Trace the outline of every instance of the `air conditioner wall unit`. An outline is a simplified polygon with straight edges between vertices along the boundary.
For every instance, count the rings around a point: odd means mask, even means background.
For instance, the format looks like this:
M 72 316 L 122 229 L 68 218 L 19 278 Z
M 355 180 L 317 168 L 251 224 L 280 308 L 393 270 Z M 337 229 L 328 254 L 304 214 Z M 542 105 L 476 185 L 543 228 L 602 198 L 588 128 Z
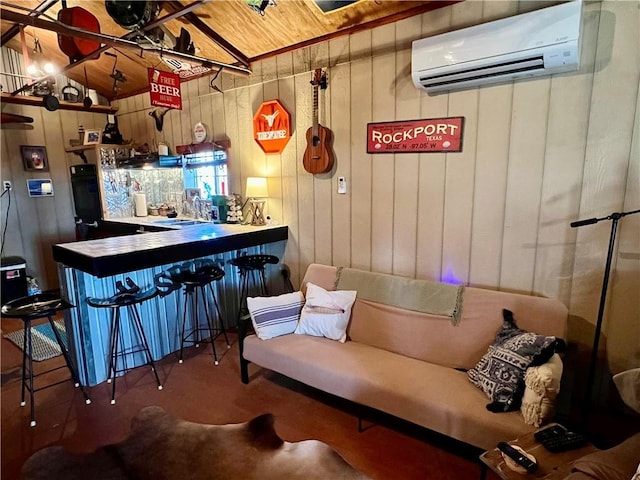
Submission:
M 412 45 L 412 78 L 415 85 L 431 94 L 448 91 L 465 89 L 481 85 L 507 82 L 517 78 L 538 76 L 577 70 L 580 62 L 580 44 L 582 0 L 574 0 L 568 2 L 526 13 L 414 41 Z

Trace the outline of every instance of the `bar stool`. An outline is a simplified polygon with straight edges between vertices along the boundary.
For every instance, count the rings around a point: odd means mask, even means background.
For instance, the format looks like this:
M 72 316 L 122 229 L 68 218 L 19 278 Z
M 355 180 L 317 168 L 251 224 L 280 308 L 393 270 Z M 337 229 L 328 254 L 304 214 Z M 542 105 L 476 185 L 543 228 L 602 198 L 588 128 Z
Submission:
M 137 305 L 153 298 L 160 293 L 156 285 L 143 291 L 128 277 L 126 281 L 128 287 L 124 287 L 120 281 L 116 282 L 117 294 L 107 298 L 97 298 L 93 297 L 87 298 L 87 303 L 94 308 L 108 308 L 112 310 L 111 317 L 109 347 L 109 369 L 107 383 L 112 383 L 112 391 L 111 404 L 115 404 L 116 382 L 117 374 L 130 370 L 139 366 L 150 365 L 158 386 L 158 391 L 163 388 L 158 376 L 155 365 L 143 327 Z M 127 316 L 139 342 L 138 344 L 124 349 L 121 334 L 121 310 L 124 306 L 127 310 Z M 146 363 L 133 367 L 128 366 L 127 358 L 134 354 L 142 351 L 147 359 Z M 123 366 L 118 367 L 118 359 L 122 359 Z
M 180 335 L 181 341 L 179 359 L 179 363 L 183 363 L 183 352 L 185 342 L 189 342 L 198 347 L 202 341 L 201 332 L 208 333 L 208 341 L 212 346 L 214 365 L 219 365 L 215 344 L 215 339 L 222 334 L 229 350 L 230 345 L 217 299 L 212 287 L 212 283 L 221 280 L 226 273 L 210 259 L 198 259 L 180 266 L 179 280 L 184 287 L 185 308 L 184 309 Z M 208 287 L 210 297 L 213 301 L 219 327 L 217 326 L 209 311 L 209 301 L 206 297 Z M 206 326 L 200 326 L 199 309 L 198 310 L 199 299 L 203 305 L 206 322 Z M 192 326 L 190 333 L 185 333 L 188 308 L 191 312 Z
M 262 254 L 254 254 L 252 255 L 244 255 L 231 259 L 230 263 L 238 268 L 241 284 L 239 300 L 239 306 L 237 318 L 237 324 L 241 320 L 249 317 L 249 312 L 246 303 L 246 299 L 251 289 L 258 290 L 258 295 L 263 296 L 269 296 L 267 287 L 265 268 L 267 264 L 276 264 L 280 261 L 277 256 Z
M 79 377 L 71 360 L 69 351 L 63 340 L 53 320 L 53 316 L 60 311 L 75 307 L 62 298 L 57 290 L 43 292 L 35 295 L 23 297 L 10 301 L 1 307 L 2 316 L 13 318 L 20 318 L 24 323 L 23 349 L 21 406 L 26 406 L 25 391 L 29 390 L 31 427 L 36 427 L 34 397 L 35 392 L 68 381 L 64 380 L 34 389 L 34 382 L 35 378 L 65 367 L 70 371 L 71 377 L 76 387 L 80 387 L 86 403 L 90 405 L 91 401 L 80 382 Z M 66 364 L 37 374 L 33 373 L 33 348 L 31 327 L 33 320 L 47 317 Z

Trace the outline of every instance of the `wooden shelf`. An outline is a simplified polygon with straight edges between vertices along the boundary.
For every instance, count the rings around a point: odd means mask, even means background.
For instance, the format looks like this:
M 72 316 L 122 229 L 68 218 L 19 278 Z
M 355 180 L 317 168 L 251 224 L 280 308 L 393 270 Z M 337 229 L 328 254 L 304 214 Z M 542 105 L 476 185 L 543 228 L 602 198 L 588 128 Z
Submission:
M 60 100 L 58 109 L 63 110 L 67 110 L 84 111 L 96 113 L 104 113 L 111 114 L 116 112 L 117 108 L 107 105 L 94 105 L 88 109 L 85 109 L 82 103 L 74 102 L 68 102 Z M 4 103 L 44 107 L 43 101 L 42 97 L 18 95 L 13 96 L 8 93 L 0 93 L 0 101 Z
M 65 150 L 67 153 L 83 151 L 92 149 L 95 147 L 95 143 L 90 145 L 82 145 L 70 147 L 66 147 Z

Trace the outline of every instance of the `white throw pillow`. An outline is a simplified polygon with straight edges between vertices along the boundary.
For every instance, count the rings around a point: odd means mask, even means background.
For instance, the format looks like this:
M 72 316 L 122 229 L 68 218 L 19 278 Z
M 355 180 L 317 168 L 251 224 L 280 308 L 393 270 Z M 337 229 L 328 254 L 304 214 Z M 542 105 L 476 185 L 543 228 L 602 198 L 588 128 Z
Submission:
M 525 389 L 522 400 L 521 407 L 521 412 L 526 423 L 538 427 L 543 425 L 552 419 L 555 412 L 555 401 L 560 389 L 560 385 L 563 369 L 563 364 L 559 354 L 554 354 L 546 363 L 539 366 L 528 368 L 525 375 Z
M 293 333 L 296 328 L 304 302 L 304 295 L 299 291 L 291 293 L 283 294 L 278 296 L 266 297 L 247 297 L 247 304 L 255 332 L 260 339 L 265 340 L 279 336 Z
M 328 291 L 323 288 L 308 281 L 307 285 L 306 300 L 298 325 L 294 333 L 324 337 L 342 342 L 346 342 L 346 331 L 351 314 L 351 310 L 356 298 L 356 291 Z

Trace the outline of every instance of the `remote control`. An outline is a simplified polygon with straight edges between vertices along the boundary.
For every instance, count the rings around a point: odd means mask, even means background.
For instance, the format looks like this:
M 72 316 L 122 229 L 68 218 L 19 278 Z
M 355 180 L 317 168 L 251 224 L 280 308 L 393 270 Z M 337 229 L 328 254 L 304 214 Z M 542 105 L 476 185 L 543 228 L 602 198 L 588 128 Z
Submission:
M 538 467 L 538 464 L 519 451 L 514 448 L 506 442 L 500 442 L 497 444 L 497 448 L 512 459 L 519 465 L 523 467 L 528 473 L 532 473 L 536 471 Z

